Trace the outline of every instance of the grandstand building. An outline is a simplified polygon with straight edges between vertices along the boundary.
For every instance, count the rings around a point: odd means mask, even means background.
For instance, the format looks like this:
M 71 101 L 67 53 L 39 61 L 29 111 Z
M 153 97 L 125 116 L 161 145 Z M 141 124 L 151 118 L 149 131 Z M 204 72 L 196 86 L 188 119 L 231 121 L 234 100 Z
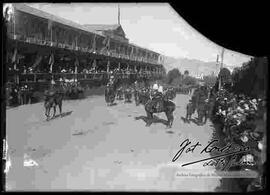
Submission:
M 18 3 L 11 6 L 6 11 L 8 20 L 7 25 L 7 52 L 6 61 L 8 74 L 8 78 L 12 83 L 14 80 L 18 83 L 27 82 L 47 82 L 52 76 L 57 81 L 64 75 L 69 78 L 80 81 L 85 81 L 106 76 L 112 71 L 117 70 L 124 74 L 134 75 L 136 77 L 161 78 L 165 73 L 162 56 L 158 53 L 138 46 L 129 42 L 123 29 L 120 24 L 110 25 L 82 25 L 47 13 L 24 4 Z

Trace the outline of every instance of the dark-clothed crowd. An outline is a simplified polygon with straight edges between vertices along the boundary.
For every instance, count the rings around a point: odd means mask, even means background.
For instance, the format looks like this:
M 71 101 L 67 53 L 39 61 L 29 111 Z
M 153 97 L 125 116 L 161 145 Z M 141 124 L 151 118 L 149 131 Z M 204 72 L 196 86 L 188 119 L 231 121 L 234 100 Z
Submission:
M 216 94 L 216 100 L 213 114 L 215 123 L 219 123 L 221 126 L 221 131 L 220 133 L 224 135 L 224 140 L 227 144 L 229 142 L 238 145 L 251 148 L 246 153 L 237 155 L 238 167 L 232 165 L 231 170 L 246 171 L 255 170 L 258 174 L 257 178 L 252 178 L 248 180 L 240 179 L 237 180 L 243 191 L 254 191 L 263 189 L 265 185 L 265 178 L 263 174 L 265 170 L 264 168 L 266 161 L 266 102 L 264 99 L 256 98 L 252 98 L 242 94 L 237 95 L 224 89 L 220 89 Z

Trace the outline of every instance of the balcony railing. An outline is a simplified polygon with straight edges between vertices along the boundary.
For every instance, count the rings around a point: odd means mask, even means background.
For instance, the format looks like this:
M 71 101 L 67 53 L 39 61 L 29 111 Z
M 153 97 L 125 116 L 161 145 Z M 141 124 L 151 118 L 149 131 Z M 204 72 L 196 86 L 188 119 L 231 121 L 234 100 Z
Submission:
M 125 54 L 121 53 L 118 53 L 114 51 L 102 50 L 104 51 L 98 51 L 94 52 L 91 48 L 87 47 L 83 47 L 71 45 L 66 43 L 56 42 L 51 41 L 47 40 L 41 40 L 34 37 L 27 37 L 23 35 L 16 34 L 15 36 L 10 34 L 7 36 L 11 39 L 21 41 L 28 43 L 40 45 L 44 46 L 57 47 L 59 48 L 71 50 L 84 52 L 87 53 L 97 53 L 101 55 L 109 56 L 119 58 L 140 62 L 148 63 L 153 64 L 160 64 L 157 60 L 149 59 L 141 57 L 130 55 Z
M 106 79 L 108 79 L 111 74 L 106 72 L 101 72 L 97 73 L 87 73 L 89 74 L 83 73 L 77 73 L 79 74 L 71 73 L 55 73 L 51 74 L 45 73 L 23 73 L 19 74 L 20 81 L 25 82 L 34 82 L 32 83 L 41 82 L 47 82 L 51 80 L 52 78 L 56 81 L 64 81 L 69 82 L 74 81 L 72 82 L 81 81 L 93 80 L 100 81 Z M 138 73 L 131 72 L 129 73 L 114 73 L 113 75 L 119 78 L 123 79 L 132 77 L 141 78 L 155 78 L 163 76 L 161 75 L 163 74 L 152 72 L 153 73 L 148 72 L 144 72 Z

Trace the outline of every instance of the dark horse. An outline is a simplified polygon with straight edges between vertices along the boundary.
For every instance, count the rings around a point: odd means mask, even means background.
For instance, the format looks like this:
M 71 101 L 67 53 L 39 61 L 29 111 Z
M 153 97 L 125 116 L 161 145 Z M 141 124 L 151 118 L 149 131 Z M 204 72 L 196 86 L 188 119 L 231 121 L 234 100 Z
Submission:
M 54 90 L 46 90 L 44 94 L 45 96 L 45 100 L 44 104 L 45 110 L 45 114 L 48 120 L 50 116 L 50 109 L 53 107 L 54 110 L 53 117 L 55 117 L 56 111 L 56 107 L 58 104 L 60 115 L 62 115 L 62 102 L 64 94 L 62 92 Z
M 115 86 L 112 84 L 107 84 L 105 91 L 105 100 L 107 104 L 107 106 L 111 106 L 113 103 L 115 99 L 116 94 L 115 93 Z
M 125 103 L 130 102 L 131 102 L 132 95 L 132 91 L 131 88 L 126 88 L 124 91 Z
M 134 94 L 136 106 L 140 105 L 141 104 L 145 105 L 146 104 L 149 99 L 150 101 L 150 95 L 149 91 L 146 88 L 137 90 L 133 93 L 136 93 Z
M 173 113 L 175 111 L 176 107 L 175 103 L 171 101 L 168 95 L 168 94 L 165 93 L 160 99 L 155 100 L 151 100 L 149 95 L 147 98 L 147 93 L 142 95 L 139 95 L 139 98 L 139 102 L 141 103 L 146 101 L 145 106 L 145 110 L 148 118 L 146 126 L 150 126 L 153 122 L 154 118 L 153 115 L 154 113 L 158 113 L 165 112 L 166 115 L 168 120 L 167 123 L 167 127 L 170 128 L 172 127 L 173 122 L 174 118 Z M 143 98 L 143 100 L 140 99 L 141 98 Z M 156 105 L 159 104 L 159 106 Z M 147 101 L 145 100 L 148 99 Z
M 123 100 L 123 91 L 122 87 L 121 87 L 117 89 L 116 95 L 118 100 Z

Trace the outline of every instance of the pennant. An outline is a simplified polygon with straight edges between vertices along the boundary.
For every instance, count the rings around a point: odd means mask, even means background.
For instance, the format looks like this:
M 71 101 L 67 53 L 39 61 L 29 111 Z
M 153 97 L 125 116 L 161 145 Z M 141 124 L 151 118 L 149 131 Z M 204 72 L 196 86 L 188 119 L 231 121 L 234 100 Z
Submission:
M 12 57 L 12 63 L 16 63 L 17 61 L 17 48 L 15 48 L 14 53 Z
M 50 72 L 52 72 L 52 70 L 54 62 L 54 55 L 52 53 L 50 56 L 49 62 L 50 68 Z
M 49 64 L 52 65 L 54 62 L 54 55 L 51 53 L 49 60 Z

